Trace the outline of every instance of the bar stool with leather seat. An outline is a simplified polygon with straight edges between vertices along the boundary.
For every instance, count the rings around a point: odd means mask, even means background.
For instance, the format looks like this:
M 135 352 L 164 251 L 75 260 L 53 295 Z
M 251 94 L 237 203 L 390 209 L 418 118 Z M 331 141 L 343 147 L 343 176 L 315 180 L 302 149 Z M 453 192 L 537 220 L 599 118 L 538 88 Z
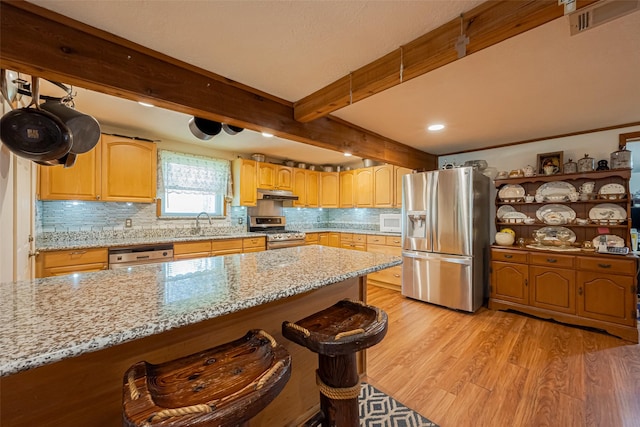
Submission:
M 388 321 L 386 313 L 382 310 L 359 301 L 343 300 L 330 307 L 307 317 L 294 323 L 284 322 L 282 326 L 282 333 L 284 337 L 318 354 L 319 367 L 315 378 L 320 391 L 320 402 L 321 412 L 319 418 L 322 426 L 359 427 L 359 415 L 358 398 L 361 388 L 357 365 L 356 353 L 380 342 L 386 334 Z M 315 417 L 312 422 L 318 421 Z
M 251 330 L 242 338 L 201 352 L 156 365 L 142 361 L 131 366 L 124 375 L 123 394 L 123 427 L 172 427 L 233 426 L 248 425 L 248 421 L 266 407 L 283 389 L 291 374 L 291 357 L 284 347 L 280 345 L 266 332 L 259 330 Z

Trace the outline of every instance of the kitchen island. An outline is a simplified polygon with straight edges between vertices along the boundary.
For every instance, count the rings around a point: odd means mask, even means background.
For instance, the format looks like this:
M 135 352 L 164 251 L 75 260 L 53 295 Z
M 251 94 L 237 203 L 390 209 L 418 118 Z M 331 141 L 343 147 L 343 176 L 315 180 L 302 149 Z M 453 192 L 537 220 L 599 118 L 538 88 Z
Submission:
M 0 284 L 0 320 L 3 326 L 0 336 L 0 408 L 0 425 L 110 426 L 119 424 L 122 376 L 127 367 L 140 360 L 158 363 L 218 345 L 239 338 L 249 329 L 260 328 L 271 334 L 289 350 L 293 358 L 292 378 L 281 394 L 255 421 L 254 425 L 294 425 L 311 415 L 317 408 L 318 395 L 315 386 L 316 355 L 284 339 L 279 330 L 284 320 L 295 321 L 333 304 L 342 298 L 364 299 L 367 274 L 401 264 L 401 258 L 381 254 L 353 251 L 314 245 L 269 251 L 183 261 L 76 275 Z M 367 362 L 361 354 L 359 371 L 364 372 Z

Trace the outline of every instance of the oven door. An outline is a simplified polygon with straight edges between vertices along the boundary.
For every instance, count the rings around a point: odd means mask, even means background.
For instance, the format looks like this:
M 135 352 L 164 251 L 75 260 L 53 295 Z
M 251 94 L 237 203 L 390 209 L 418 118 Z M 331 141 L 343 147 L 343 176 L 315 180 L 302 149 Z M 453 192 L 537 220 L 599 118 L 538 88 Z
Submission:
M 286 248 L 291 247 L 302 246 L 306 243 L 304 239 L 294 239 L 290 240 L 268 241 L 266 246 L 267 250 Z

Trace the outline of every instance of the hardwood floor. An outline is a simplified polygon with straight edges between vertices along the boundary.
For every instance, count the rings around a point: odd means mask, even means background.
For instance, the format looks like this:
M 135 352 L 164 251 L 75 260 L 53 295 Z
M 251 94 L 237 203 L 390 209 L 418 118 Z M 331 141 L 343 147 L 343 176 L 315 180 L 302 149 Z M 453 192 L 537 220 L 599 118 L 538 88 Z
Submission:
M 368 382 L 443 427 L 490 426 L 596 426 L 601 427 L 640 426 L 640 346 L 606 334 L 560 324 L 514 313 L 495 311 L 483 308 L 474 314 L 464 313 L 405 298 L 399 292 L 369 285 L 368 303 L 384 309 L 389 317 L 388 333 L 382 342 L 368 350 Z

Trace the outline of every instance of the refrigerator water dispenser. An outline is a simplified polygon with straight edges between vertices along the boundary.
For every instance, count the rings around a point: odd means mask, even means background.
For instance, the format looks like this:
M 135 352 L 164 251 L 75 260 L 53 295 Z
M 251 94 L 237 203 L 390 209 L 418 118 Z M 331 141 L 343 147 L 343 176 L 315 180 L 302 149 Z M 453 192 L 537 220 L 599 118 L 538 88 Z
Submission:
M 407 228 L 406 237 L 411 238 L 426 238 L 427 223 L 427 215 L 426 211 L 407 211 Z

